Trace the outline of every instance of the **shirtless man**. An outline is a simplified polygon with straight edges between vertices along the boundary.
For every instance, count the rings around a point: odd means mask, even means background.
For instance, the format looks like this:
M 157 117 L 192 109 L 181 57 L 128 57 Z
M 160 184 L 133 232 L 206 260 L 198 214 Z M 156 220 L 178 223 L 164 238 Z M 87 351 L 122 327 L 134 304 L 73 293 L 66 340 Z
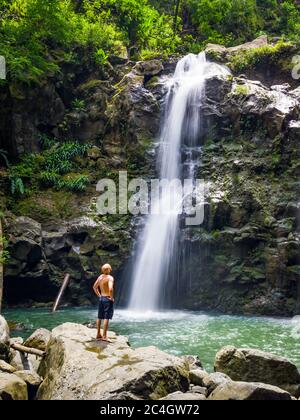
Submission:
M 114 279 L 111 275 L 112 269 L 109 264 L 105 264 L 101 269 L 102 273 L 95 283 L 93 287 L 94 292 L 98 296 L 99 300 L 99 304 L 97 324 L 97 340 L 101 340 L 103 341 L 110 342 L 107 336 L 109 321 L 113 318 L 114 308 Z M 101 332 L 101 323 L 102 319 L 104 321 L 103 332 L 103 338 Z

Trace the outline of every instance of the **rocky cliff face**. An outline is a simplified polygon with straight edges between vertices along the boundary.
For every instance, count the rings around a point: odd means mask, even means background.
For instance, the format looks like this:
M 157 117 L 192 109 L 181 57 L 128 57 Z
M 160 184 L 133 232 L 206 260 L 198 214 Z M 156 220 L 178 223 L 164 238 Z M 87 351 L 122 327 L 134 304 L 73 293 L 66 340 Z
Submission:
M 185 294 L 171 296 L 174 304 L 193 309 L 216 309 L 226 312 L 277 315 L 293 315 L 300 311 L 299 212 L 299 175 L 300 93 L 290 72 L 278 70 L 276 78 L 270 68 L 272 61 L 269 57 L 265 64 L 265 78 L 261 69 L 249 64 L 246 77 L 234 71 L 232 77 L 208 79 L 206 87 L 206 98 L 203 108 L 205 126 L 200 140 L 203 147 L 201 168 L 198 175 L 206 181 L 209 192 L 207 199 L 205 223 L 201 226 L 182 230 L 182 249 L 189 262 L 182 277 L 182 282 L 189 284 Z M 70 272 L 73 279 L 69 292 L 68 301 L 74 304 L 85 304 L 91 300 L 90 287 L 100 265 L 107 260 L 113 261 L 119 278 L 132 249 L 136 231 L 130 217 L 98 217 L 94 211 L 96 181 L 104 176 L 116 176 L 119 170 L 129 170 L 130 176 L 154 174 L 153 142 L 159 130 L 159 118 L 164 96 L 162 77 L 173 72 L 177 60 L 172 58 L 163 64 L 159 59 L 141 63 L 124 62 L 113 63 L 105 72 L 92 68 L 87 61 L 80 65 L 67 66 L 60 80 L 52 81 L 29 92 L 14 86 L 0 95 L 5 111 L 0 122 L 0 148 L 7 148 L 13 156 L 39 149 L 38 135 L 50 134 L 60 138 L 75 138 L 94 145 L 84 163 L 91 175 L 92 185 L 84 195 L 56 196 L 50 191 L 40 192 L 16 204 L 5 198 L 8 209 L 7 228 L 11 258 L 6 268 L 6 300 L 11 303 L 25 303 L 29 300 L 43 302 L 53 299 L 66 271 Z M 265 41 L 260 40 L 261 45 L 253 44 L 231 52 L 211 45 L 208 53 L 223 63 L 254 48 L 265 47 Z M 290 63 L 296 47 L 276 54 L 276 61 Z M 32 206 L 33 201 L 51 210 L 55 217 L 43 217 L 43 212 Z M 70 212 L 52 210 L 59 207 L 57 200 L 64 207 L 71 207 Z M 76 99 L 81 101 L 82 106 L 74 105 Z
M 209 191 L 205 222 L 201 229 L 186 229 L 183 242 L 193 257 L 187 276 L 191 285 L 190 294 L 184 304 L 197 309 L 205 307 L 233 312 L 273 315 L 292 315 L 299 311 L 299 182 L 299 89 L 294 90 L 287 84 L 268 87 L 259 82 L 242 77 L 208 79 L 206 90 L 207 96 L 203 111 L 207 125 L 203 143 L 203 164 L 198 176 L 207 181 Z
M 155 76 L 165 70 L 161 61 L 153 60 L 145 63 L 127 63 L 111 65 L 104 74 L 85 63 L 83 68 L 76 66 L 67 69 L 61 80 L 51 81 L 46 85 L 31 89 L 28 97 L 27 87 L 13 86 L 2 94 L 3 108 L 7 110 L 0 128 L 1 147 L 8 150 L 10 158 L 20 158 L 22 153 L 40 152 L 40 137 L 44 135 L 54 136 L 59 139 L 76 139 L 92 145 L 86 157 L 78 163 L 89 175 L 91 184 L 84 194 L 73 194 L 48 190 L 33 192 L 24 198 L 10 199 L 7 193 L 8 174 L 3 168 L 1 203 L 9 209 L 6 215 L 6 235 L 9 240 L 8 249 L 10 256 L 5 272 L 5 300 L 11 304 L 27 304 L 52 302 L 67 271 L 71 274 L 72 280 L 66 300 L 72 304 L 78 305 L 90 304 L 92 299 L 91 286 L 99 272 L 100 266 L 109 260 L 113 266 L 117 275 L 130 255 L 133 239 L 131 216 L 107 216 L 99 217 L 96 211 L 96 183 L 103 178 L 112 178 L 118 181 L 118 170 L 126 170 L 130 176 L 152 172 L 152 142 L 158 132 L 162 89 L 159 83 L 151 84 Z M 75 106 L 76 100 L 80 101 L 81 109 Z

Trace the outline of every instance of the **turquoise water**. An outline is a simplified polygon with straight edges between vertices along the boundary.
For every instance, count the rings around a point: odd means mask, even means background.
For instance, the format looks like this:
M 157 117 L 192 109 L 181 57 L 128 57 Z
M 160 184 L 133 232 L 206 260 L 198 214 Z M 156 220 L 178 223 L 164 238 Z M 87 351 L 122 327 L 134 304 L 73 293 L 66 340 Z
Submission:
M 137 314 L 122 310 L 117 310 L 111 328 L 117 333 L 128 336 L 132 346 L 137 347 L 153 345 L 175 355 L 198 355 L 206 368 L 212 371 L 215 355 L 223 346 L 228 345 L 256 348 L 286 357 L 296 364 L 300 370 L 300 316 L 292 319 L 258 318 L 217 315 L 196 312 L 180 311 L 172 311 L 156 313 Z M 97 312 L 93 309 L 74 308 L 60 311 L 53 315 L 47 310 L 28 310 L 24 309 L 8 310 L 3 313 L 7 319 L 25 324 L 26 330 L 14 333 L 14 335 L 26 337 L 34 330 L 41 327 L 51 329 L 60 324 L 66 322 L 86 323 L 95 321 Z

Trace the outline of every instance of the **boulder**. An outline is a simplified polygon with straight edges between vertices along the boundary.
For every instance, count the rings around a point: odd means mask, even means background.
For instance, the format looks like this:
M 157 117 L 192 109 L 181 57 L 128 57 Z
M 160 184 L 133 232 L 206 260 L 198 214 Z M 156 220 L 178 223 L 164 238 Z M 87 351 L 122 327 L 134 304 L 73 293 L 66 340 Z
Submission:
M 150 77 L 158 75 L 164 70 L 164 66 L 160 60 L 157 60 L 153 59 L 155 60 L 150 60 L 138 62 L 134 67 L 133 70 L 136 74 L 141 75 L 148 77 Z
M 194 369 L 199 369 L 197 368 L 203 369 L 203 366 L 201 361 L 198 356 L 190 355 L 186 356 L 184 356 L 184 360 L 188 363 L 191 370 Z
M 37 330 L 25 341 L 24 345 L 28 347 L 38 349 L 42 351 L 45 351 L 47 346 L 50 339 L 51 333 L 49 330 L 42 328 Z
M 193 400 L 195 401 L 206 400 L 205 396 L 198 393 L 189 392 L 185 393 L 181 392 L 176 392 L 171 394 L 170 394 L 165 397 L 160 399 L 160 400 L 169 401 L 185 401 Z
M 268 45 L 268 37 L 265 35 L 263 35 L 250 42 L 249 42 L 233 47 L 226 48 L 225 46 L 217 44 L 210 44 L 212 43 L 207 44 L 205 51 L 208 57 L 214 60 L 221 62 L 225 62 L 230 57 L 249 50 L 264 47 Z
M 227 53 L 227 49 L 226 47 L 222 45 L 209 43 L 210 44 L 207 44 L 205 51 L 208 58 L 210 58 L 214 60 L 221 61 L 221 62 L 225 61 L 225 60 Z
M 16 370 L 15 375 L 22 379 L 27 385 L 28 389 L 28 396 L 29 400 L 35 399 L 34 398 L 38 389 L 43 380 L 36 372 L 32 371 L 24 370 L 21 371 L 17 371 Z
M 28 400 L 28 396 L 27 387 L 26 383 L 20 378 L 14 374 L 5 373 L 0 371 L 0 398 L 3 400 Z
M 193 394 L 197 393 L 195 394 L 201 394 L 205 396 L 207 396 L 208 392 L 207 388 L 199 386 L 191 385 L 190 384 L 190 388 L 189 392 L 192 392 Z
M 231 346 L 223 348 L 216 356 L 215 363 L 215 370 L 229 375 L 231 379 L 236 381 L 257 382 L 261 382 L 279 387 L 291 393 L 296 397 L 300 397 L 300 375 L 295 365 L 285 358 L 280 357 L 272 354 L 263 352 L 255 349 L 237 349 Z
M 2 360 L 0 360 L 0 371 L 2 372 L 9 373 L 13 373 L 17 370 L 14 367 Z
M 261 48 L 267 46 L 268 44 L 268 36 L 266 35 L 262 35 L 254 40 L 237 46 L 227 48 L 227 51 L 231 54 L 240 53 L 238 52 L 247 51 L 253 49 Z
M 231 378 L 226 375 L 222 373 L 218 373 L 218 372 L 210 374 L 200 369 L 190 370 L 189 376 L 191 384 L 206 388 L 209 394 L 217 387 L 221 384 L 231 381 Z
M 203 381 L 205 380 L 203 379 L 210 375 L 205 371 L 199 368 L 193 369 L 191 369 L 189 373 L 189 379 L 191 383 L 192 384 L 200 386 L 203 386 Z
M 10 363 L 13 368 L 17 371 L 24 371 L 22 370 L 38 372 L 36 371 L 38 371 L 41 360 L 42 359 L 30 354 L 28 355 L 15 350 L 11 350 L 11 359 Z M 10 339 L 11 343 L 22 344 L 23 344 L 23 339 L 20 337 Z
M 203 386 L 207 388 L 209 394 L 216 388 L 219 386 L 228 382 L 231 382 L 231 378 L 225 374 L 220 373 L 216 372 L 204 377 L 203 382 Z
M 299 114 L 299 102 L 295 97 L 285 90 L 283 85 L 275 90 L 271 90 L 258 81 L 249 80 L 243 77 L 233 78 L 225 74 L 224 76 L 213 77 L 209 77 L 206 82 L 206 97 L 204 101 L 203 108 L 207 120 L 208 126 L 214 123 L 221 128 L 224 124 L 224 130 L 230 119 L 235 135 L 240 135 L 241 131 L 241 126 L 243 119 L 252 118 L 259 119 L 261 123 L 265 128 L 270 138 L 274 139 L 278 135 L 282 133 L 288 125 L 291 120 L 297 121 Z
M 11 353 L 10 354 L 9 328 L 7 323 L 4 317 L 0 315 L 0 359 L 4 360 L 5 361 L 9 361 Z
M 220 385 L 214 390 L 208 398 L 208 400 L 284 400 L 288 401 L 292 400 L 291 395 L 287 392 L 277 387 L 260 383 L 235 382 L 231 381 L 232 382 L 227 382 Z
M 144 399 L 158 399 L 177 391 L 185 392 L 189 390 L 188 367 L 186 362 L 181 359 L 165 353 L 153 347 L 143 348 L 134 350 L 130 347 L 126 338 L 110 332 L 111 344 L 95 341 L 96 331 L 78 324 L 66 323 L 54 329 L 47 350 L 47 354 L 41 365 L 38 373 L 45 378 L 38 391 L 37 398 L 41 400 L 64 400 L 68 399 L 75 400 L 81 399 L 88 400 L 116 399 L 122 393 L 126 392 Z

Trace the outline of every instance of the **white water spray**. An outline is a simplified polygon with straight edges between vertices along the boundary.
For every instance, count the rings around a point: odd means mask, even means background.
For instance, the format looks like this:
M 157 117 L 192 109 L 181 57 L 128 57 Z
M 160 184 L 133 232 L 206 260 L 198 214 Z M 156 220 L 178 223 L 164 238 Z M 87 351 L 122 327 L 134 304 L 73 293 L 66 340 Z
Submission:
M 160 169 L 160 179 L 166 179 L 170 181 L 174 179 L 182 178 L 183 174 L 181 162 L 181 154 L 183 147 L 187 158 L 184 164 L 186 172 L 191 179 L 195 177 L 196 164 L 192 158 L 193 152 L 199 149 L 198 143 L 201 132 L 201 108 L 205 92 L 205 80 L 214 75 L 228 75 L 229 71 L 221 66 L 207 61 L 204 52 L 198 55 L 190 54 L 179 61 L 174 75 L 168 84 L 168 92 L 166 98 L 166 108 L 162 128 L 158 158 Z M 129 306 L 129 310 L 146 311 L 154 311 L 158 309 L 164 295 L 164 287 L 168 278 L 174 276 L 174 267 L 178 261 L 179 216 L 177 211 L 171 210 L 158 215 L 153 214 L 149 216 L 139 242 L 136 262 L 134 266 L 134 276 Z M 167 194 L 162 199 L 166 204 L 170 203 L 171 198 Z

